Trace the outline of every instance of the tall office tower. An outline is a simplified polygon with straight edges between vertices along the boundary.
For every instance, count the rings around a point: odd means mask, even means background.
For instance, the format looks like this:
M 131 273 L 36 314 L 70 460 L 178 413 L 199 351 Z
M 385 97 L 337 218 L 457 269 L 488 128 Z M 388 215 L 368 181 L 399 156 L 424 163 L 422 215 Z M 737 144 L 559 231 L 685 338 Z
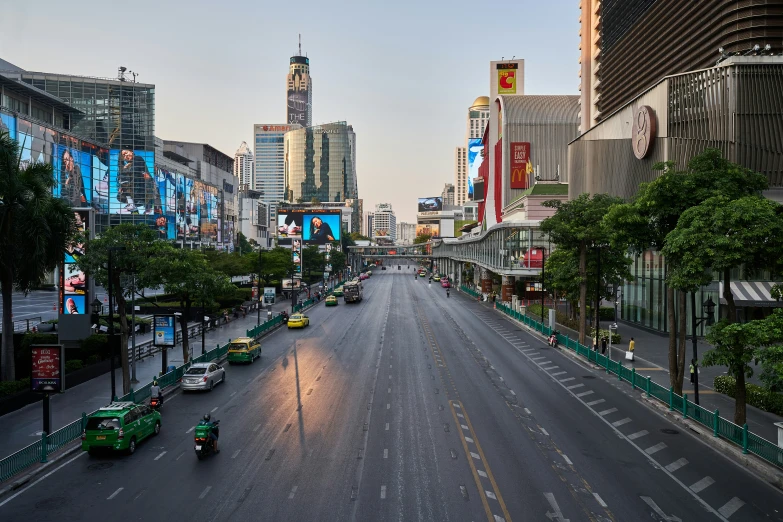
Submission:
M 396 240 L 397 227 L 396 216 L 390 203 L 380 203 L 375 206 L 375 210 L 372 227 L 372 232 L 371 239 L 379 243 L 386 242 L 392 243 Z
M 238 178 L 240 185 L 244 185 L 252 189 L 254 188 L 254 159 L 253 161 L 254 156 L 247 143 L 243 141 L 235 154 L 234 160 L 234 174 L 236 178 Z
M 467 160 L 467 147 L 455 147 L 455 181 L 454 185 L 455 191 L 455 200 L 457 205 L 463 205 L 467 199 L 468 191 L 467 183 L 468 183 L 467 173 L 468 169 Z
M 254 129 L 254 152 L 255 156 L 254 189 L 263 193 L 261 200 L 266 203 L 269 209 L 270 222 L 275 222 L 278 203 L 285 200 L 285 171 L 284 136 L 286 132 L 299 128 L 299 125 L 273 124 L 255 124 Z
M 290 58 L 290 63 L 289 72 L 287 76 L 287 122 L 290 124 L 298 124 L 304 127 L 308 127 L 312 125 L 312 81 L 309 70 L 309 58 L 302 55 L 301 46 L 301 36 L 300 34 L 299 45 L 299 50 L 298 54 Z
M 467 201 L 474 199 L 473 188 L 473 181 L 478 175 L 478 170 L 483 160 L 483 146 L 482 139 L 490 117 L 490 110 L 489 108 L 490 98 L 486 96 L 480 96 L 475 99 L 468 112 L 467 127 L 466 168 L 466 182 L 464 187 L 460 189 L 458 180 L 457 187 L 458 195 L 454 197 L 463 204 Z M 459 155 L 457 160 L 457 168 L 459 168 Z
M 362 235 L 367 237 L 371 237 L 374 225 L 374 212 L 364 211 L 362 219 Z
M 581 115 L 580 131 L 584 132 L 666 76 L 712 67 L 723 54 L 780 54 L 783 35 L 783 14 L 780 0 L 716 0 L 704 1 L 682 0 L 580 0 L 580 67 Z M 688 28 L 681 31 L 665 31 L 664 27 Z
M 453 206 L 455 203 L 455 188 L 453 184 L 448 183 L 444 185 L 442 193 L 442 199 L 443 205 L 449 205 Z

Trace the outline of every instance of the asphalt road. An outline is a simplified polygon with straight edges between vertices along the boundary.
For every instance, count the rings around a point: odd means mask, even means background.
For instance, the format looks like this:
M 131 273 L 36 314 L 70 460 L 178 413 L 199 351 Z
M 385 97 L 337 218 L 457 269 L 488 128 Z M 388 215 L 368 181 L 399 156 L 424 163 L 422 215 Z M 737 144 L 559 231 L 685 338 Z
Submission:
M 327 308 L 320 304 L 308 312 L 312 324 L 304 330 L 280 330 L 264 340 L 262 361 L 228 368 L 227 381 L 210 393 L 176 394 L 165 401 L 161 434 L 140 444 L 135 454 L 92 457 L 77 452 L 43 479 L 0 499 L 0 520 L 133 520 L 460 521 L 498 520 L 615 521 L 783 520 L 783 496 L 646 407 L 628 387 L 578 363 L 489 310 L 453 291 L 449 299 L 443 289 L 394 266 L 365 282 L 364 302 Z M 221 453 L 199 463 L 194 455 L 192 427 L 206 411 L 221 420 Z

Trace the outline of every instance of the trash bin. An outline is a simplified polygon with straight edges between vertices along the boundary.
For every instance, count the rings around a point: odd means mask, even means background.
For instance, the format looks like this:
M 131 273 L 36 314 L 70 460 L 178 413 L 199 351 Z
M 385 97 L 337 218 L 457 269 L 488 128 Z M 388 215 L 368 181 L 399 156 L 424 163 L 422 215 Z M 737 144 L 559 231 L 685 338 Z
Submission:
M 174 371 L 176 368 L 176 366 L 172 365 L 168 365 L 166 369 L 166 373 L 168 373 Z

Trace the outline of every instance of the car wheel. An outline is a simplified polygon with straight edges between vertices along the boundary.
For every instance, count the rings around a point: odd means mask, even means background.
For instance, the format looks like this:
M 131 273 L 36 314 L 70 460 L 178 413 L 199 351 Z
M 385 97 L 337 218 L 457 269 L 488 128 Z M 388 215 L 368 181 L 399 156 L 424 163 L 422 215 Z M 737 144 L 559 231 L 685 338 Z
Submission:
M 157 435 L 160 433 L 161 425 L 159 421 L 155 423 L 154 434 Z
M 209 383 L 209 391 L 212 391 L 214 387 L 214 382 L 210 380 Z
M 129 444 L 128 449 L 128 453 L 132 455 L 134 452 L 135 454 L 136 446 L 136 438 L 132 437 Z

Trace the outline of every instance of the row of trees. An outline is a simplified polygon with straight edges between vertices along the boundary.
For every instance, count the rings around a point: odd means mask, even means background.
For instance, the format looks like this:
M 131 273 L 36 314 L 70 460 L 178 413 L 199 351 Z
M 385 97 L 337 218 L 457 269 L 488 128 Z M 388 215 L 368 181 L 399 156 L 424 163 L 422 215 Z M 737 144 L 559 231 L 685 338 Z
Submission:
M 555 215 L 542 223 L 542 229 L 558 247 L 546 262 L 549 288 L 572 297 L 578 292 L 579 310 L 586 310 L 591 283 L 597 276 L 597 266 L 590 265 L 591 251 L 601 252 L 601 274 L 600 293 L 607 294 L 608 283 L 631 279 L 628 254 L 637 255 L 647 250 L 663 253 L 669 338 L 669 371 L 672 388 L 681 395 L 686 365 L 686 298 L 718 276 L 722 281 L 726 312 L 723 319 L 712 328 L 708 339 L 715 347 L 704 356 L 703 365 L 725 365 L 736 380 L 735 424 L 745 423 L 745 380 L 753 374 L 751 363 L 762 363 L 767 374 L 781 365 L 779 342 L 783 342 L 783 316 L 776 313 L 766 319 L 736 325 L 736 306 L 731 290 L 732 273 L 743 270 L 748 274 L 767 272 L 778 275 L 783 267 L 783 207 L 763 197 L 761 192 L 767 188 L 767 177 L 727 161 L 718 150 L 708 150 L 690 160 L 686 170 L 677 170 L 672 163 L 663 163 L 654 167 L 661 173 L 654 181 L 642 184 L 636 196 L 629 203 L 607 195 L 582 195 L 569 202 L 546 202 L 557 209 Z M 579 334 L 580 342 L 585 342 L 586 315 L 581 313 Z

